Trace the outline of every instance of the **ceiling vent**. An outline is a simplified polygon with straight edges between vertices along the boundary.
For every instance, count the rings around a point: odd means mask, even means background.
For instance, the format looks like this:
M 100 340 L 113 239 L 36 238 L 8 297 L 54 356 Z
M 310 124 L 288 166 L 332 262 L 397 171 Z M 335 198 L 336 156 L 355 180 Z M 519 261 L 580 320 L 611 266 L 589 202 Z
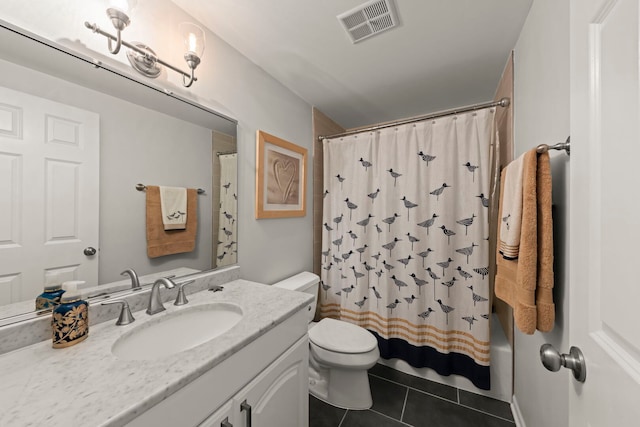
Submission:
M 375 35 L 390 29 L 398 25 L 398 20 L 391 0 L 373 0 L 344 13 L 338 15 L 338 19 L 354 44 Z

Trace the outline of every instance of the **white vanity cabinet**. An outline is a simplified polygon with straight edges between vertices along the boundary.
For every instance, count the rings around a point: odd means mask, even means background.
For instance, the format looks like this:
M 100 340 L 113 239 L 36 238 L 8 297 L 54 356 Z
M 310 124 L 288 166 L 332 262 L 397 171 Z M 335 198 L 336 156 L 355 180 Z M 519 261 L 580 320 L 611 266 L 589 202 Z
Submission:
M 199 427 L 300 427 L 308 425 L 308 339 L 303 338 L 263 371 L 231 399 L 202 423 Z
M 127 427 L 169 426 L 232 427 L 308 427 L 308 351 L 306 307 L 257 338 L 164 400 L 130 422 Z

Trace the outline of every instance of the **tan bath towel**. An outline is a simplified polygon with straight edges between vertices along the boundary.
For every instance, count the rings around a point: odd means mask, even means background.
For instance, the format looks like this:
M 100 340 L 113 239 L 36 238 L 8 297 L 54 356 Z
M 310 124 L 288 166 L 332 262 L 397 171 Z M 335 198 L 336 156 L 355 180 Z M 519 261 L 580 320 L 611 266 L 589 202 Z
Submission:
M 197 230 L 197 189 L 187 189 L 187 210 L 189 214 L 187 218 L 186 228 L 183 230 L 165 230 L 163 225 L 160 201 L 160 191 L 158 186 L 147 186 L 146 195 L 146 226 L 147 248 L 148 257 L 153 258 L 173 254 L 190 252 L 195 249 Z
M 495 295 L 513 307 L 515 324 L 523 333 L 533 334 L 536 329 L 546 333 L 553 328 L 555 319 L 555 309 L 552 292 L 554 282 L 553 269 L 553 242 L 551 210 L 551 177 L 549 155 L 545 153 L 538 155 L 534 149 L 525 153 L 523 168 L 522 215 L 519 258 L 515 260 L 507 260 L 498 254 L 495 287 Z M 501 189 L 499 211 L 500 219 L 502 214 L 506 168 L 501 175 Z

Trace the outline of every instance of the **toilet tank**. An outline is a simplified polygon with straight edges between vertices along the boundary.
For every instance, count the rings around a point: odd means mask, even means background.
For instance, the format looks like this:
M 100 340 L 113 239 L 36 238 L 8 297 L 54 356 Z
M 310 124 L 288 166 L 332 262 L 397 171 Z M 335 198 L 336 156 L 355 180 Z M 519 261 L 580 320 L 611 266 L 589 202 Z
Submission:
M 308 312 L 309 318 L 309 323 L 313 320 L 315 313 L 317 303 L 318 289 L 320 278 L 316 275 L 310 272 L 303 272 L 273 284 L 272 286 L 285 289 L 307 293 L 313 295 L 314 299 L 311 304 L 311 308 Z

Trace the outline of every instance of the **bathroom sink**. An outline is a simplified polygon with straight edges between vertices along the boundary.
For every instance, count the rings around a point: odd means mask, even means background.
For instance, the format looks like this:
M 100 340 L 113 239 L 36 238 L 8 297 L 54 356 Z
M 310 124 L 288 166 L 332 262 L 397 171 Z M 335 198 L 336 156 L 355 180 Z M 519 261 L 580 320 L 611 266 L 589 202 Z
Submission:
M 237 305 L 229 303 L 216 303 L 185 308 L 169 313 L 161 313 L 157 318 L 136 327 L 118 339 L 111 348 L 112 353 L 120 359 L 133 360 L 151 360 L 161 358 L 193 348 L 227 332 L 242 319 L 243 313 L 241 308 Z

